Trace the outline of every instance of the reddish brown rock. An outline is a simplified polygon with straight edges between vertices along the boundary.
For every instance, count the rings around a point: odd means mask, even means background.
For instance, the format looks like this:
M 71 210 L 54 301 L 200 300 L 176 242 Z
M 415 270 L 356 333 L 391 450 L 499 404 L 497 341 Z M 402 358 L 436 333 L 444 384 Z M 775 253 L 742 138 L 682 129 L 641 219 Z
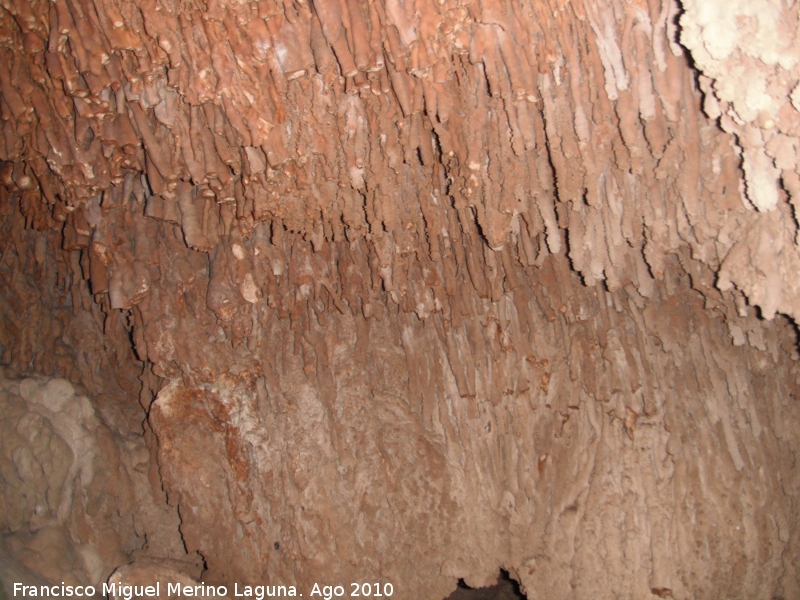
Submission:
M 161 0 L 8 0 L 0 12 L 0 291 L 0 361 L 11 369 L 2 389 L 23 389 L 16 372 L 43 389 L 82 385 L 64 416 L 48 394 L 5 393 L 2 473 L 26 452 L 46 466 L 27 477 L 3 476 L 4 531 L 16 560 L 27 567 L 40 550 L 64 546 L 64 561 L 39 575 L 105 578 L 117 566 L 163 559 L 201 567 L 203 583 L 293 585 L 307 597 L 315 583 L 392 582 L 396 598 L 445 597 L 461 578 L 471 588 L 490 586 L 504 569 L 530 598 L 798 597 L 797 515 L 800 372 L 798 365 L 798 101 L 797 5 L 790 3 L 544 1 L 539 3 L 334 0 L 184 3 Z M 78 478 L 76 468 L 96 460 L 108 476 Z M 29 420 L 39 422 L 37 443 L 21 434 Z M 68 482 L 80 492 L 77 504 L 61 500 Z M 77 437 L 62 428 L 84 422 Z

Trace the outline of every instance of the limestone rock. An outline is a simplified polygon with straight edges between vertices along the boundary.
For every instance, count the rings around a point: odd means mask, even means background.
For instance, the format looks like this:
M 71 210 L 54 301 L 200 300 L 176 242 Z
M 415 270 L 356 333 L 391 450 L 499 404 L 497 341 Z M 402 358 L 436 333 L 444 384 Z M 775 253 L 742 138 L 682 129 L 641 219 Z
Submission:
M 316 582 L 393 584 L 395 598 L 444 598 L 463 584 L 484 589 L 506 570 L 529 598 L 800 598 L 797 456 L 800 426 L 797 319 L 800 315 L 799 3 L 778 1 L 546 0 L 526 3 L 474 0 L 282 0 L 183 2 L 163 0 L 5 0 L 0 15 L 0 364 L 7 365 L 0 406 L 0 525 L 15 564 L 34 566 L 42 577 L 102 581 L 113 571 L 137 581 L 163 575 L 156 560 L 174 561 L 200 584 L 293 585 L 308 598 Z
M 145 478 L 150 466 L 150 456 L 143 438 L 126 440 L 115 437 L 97 416 L 92 403 L 66 380 L 37 377 L 22 379 L 0 379 L 0 444 L 3 450 L 0 465 L 0 526 L 9 561 L 41 575 L 46 581 L 71 585 L 100 585 L 116 567 L 129 561 L 132 553 L 144 546 L 152 552 L 168 553 L 179 557 L 185 553 L 177 536 L 178 520 L 164 504 L 148 498 L 149 484 Z
M 144 588 L 158 584 L 159 595 L 150 595 L 149 597 L 165 600 L 171 598 L 183 597 L 183 594 L 170 593 L 170 584 L 182 587 L 188 586 L 194 590 L 198 583 L 197 579 L 201 571 L 197 566 L 184 561 L 180 561 L 163 558 L 144 558 L 127 565 L 119 566 L 108 579 L 108 585 L 115 591 L 108 596 L 114 600 L 121 600 L 126 597 L 125 586 L 135 586 L 139 588 Z M 223 599 L 228 600 L 227 595 L 223 595 Z

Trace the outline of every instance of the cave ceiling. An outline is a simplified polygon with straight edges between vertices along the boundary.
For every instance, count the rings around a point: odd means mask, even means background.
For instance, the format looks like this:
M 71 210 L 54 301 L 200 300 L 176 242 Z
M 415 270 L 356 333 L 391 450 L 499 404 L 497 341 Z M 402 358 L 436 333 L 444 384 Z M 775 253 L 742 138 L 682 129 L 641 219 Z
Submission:
M 147 509 L 182 536 L 152 545 L 150 556 L 201 555 L 207 582 L 264 578 L 306 586 L 320 572 L 329 577 L 380 576 L 407 585 L 397 597 L 445 596 L 461 578 L 474 587 L 493 584 L 501 567 L 533 598 L 587 597 L 592 589 L 610 590 L 608 597 L 713 597 L 720 590 L 798 595 L 797 495 L 800 483 L 794 464 L 800 421 L 796 323 L 800 315 L 800 3 L 771 0 L 528 0 L 1 0 L 0 18 L 0 362 L 16 374 L 65 378 L 90 398 L 109 435 L 137 441 L 157 485 Z M 105 576 L 146 539 L 146 525 L 130 525 L 114 552 L 101 555 Z M 14 406 L 50 406 L 33 389 L 13 384 Z M 73 517 L 52 516 L 79 538 Z M 29 517 L 4 524 L 13 534 Z

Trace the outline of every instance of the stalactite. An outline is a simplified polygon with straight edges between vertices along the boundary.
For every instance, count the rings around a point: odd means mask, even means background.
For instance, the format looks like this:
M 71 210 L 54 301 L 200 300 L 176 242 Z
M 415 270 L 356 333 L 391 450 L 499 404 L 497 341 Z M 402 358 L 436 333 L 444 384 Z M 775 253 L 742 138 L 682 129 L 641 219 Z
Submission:
M 26 447 L 24 420 L 47 432 L 45 404 L 64 400 L 102 448 L 135 447 L 135 462 L 108 451 L 108 466 L 129 477 L 104 506 L 92 484 L 41 454 L 44 477 L 25 484 L 45 499 L 53 521 L 43 525 L 15 478 L 4 525 L 19 550 L 49 541 L 87 566 L 82 577 L 97 581 L 132 557 L 138 562 L 117 578 L 153 577 L 155 557 L 188 579 L 214 583 L 266 580 L 303 588 L 319 578 L 392 581 L 398 598 L 445 597 L 461 578 L 469 586 L 489 585 L 503 567 L 531 598 L 797 596 L 796 468 L 799 380 L 795 321 L 800 313 L 798 118 L 798 4 L 757 2 L 751 7 L 669 0 L 597 3 L 340 0 L 179 3 L 163 0 L 7 0 L 0 9 L 0 352 L 5 464 Z M 118 514 L 115 547 L 91 564 L 97 534 Z M 66 479 L 79 482 L 81 508 L 60 508 Z M 87 390 L 65 393 L 53 400 L 34 391 L 74 385 Z M 55 454 L 69 434 L 53 429 Z M 15 379 L 36 372 L 60 379 Z M 85 531 L 81 510 L 95 518 Z

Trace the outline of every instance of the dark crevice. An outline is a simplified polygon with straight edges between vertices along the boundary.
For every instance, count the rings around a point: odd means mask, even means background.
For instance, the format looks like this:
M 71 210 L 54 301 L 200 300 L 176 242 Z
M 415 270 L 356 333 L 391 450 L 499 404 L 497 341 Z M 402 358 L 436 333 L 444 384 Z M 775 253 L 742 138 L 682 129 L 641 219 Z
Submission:
M 471 588 L 465 583 L 463 579 L 459 579 L 456 590 L 445 600 L 524 600 L 527 598 L 521 591 L 519 585 L 510 575 L 507 570 L 501 570 L 498 576 L 497 585 L 481 588 Z

